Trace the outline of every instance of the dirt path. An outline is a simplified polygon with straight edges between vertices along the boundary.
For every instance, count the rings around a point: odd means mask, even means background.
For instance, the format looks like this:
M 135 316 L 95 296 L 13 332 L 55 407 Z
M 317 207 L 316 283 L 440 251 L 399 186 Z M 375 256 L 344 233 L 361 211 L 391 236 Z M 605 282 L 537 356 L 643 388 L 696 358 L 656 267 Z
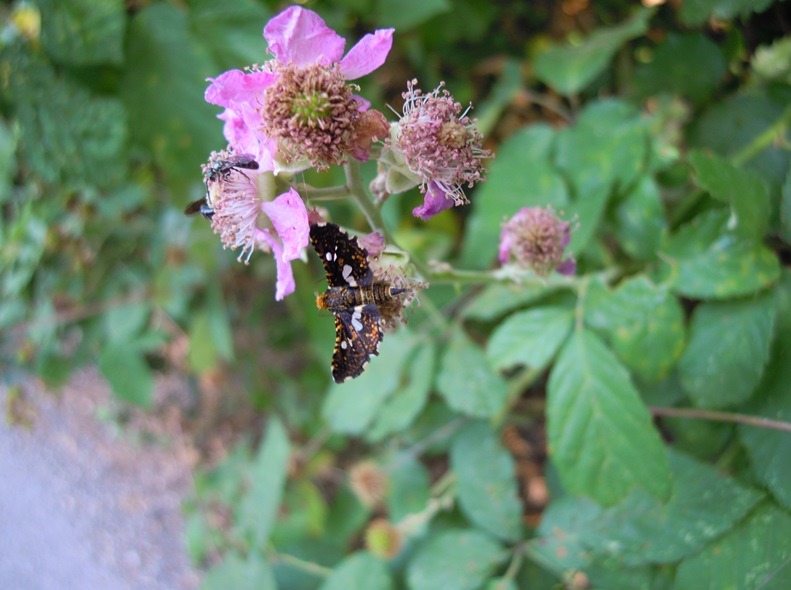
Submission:
M 0 590 L 193 590 L 200 581 L 185 552 L 181 503 L 191 486 L 190 464 L 194 455 L 178 432 L 178 421 L 159 416 L 153 430 L 144 430 L 156 440 L 142 443 L 122 433 L 109 421 L 103 424 L 95 417 L 108 407 L 108 391 L 104 380 L 93 371 L 82 371 L 62 391 L 59 399 L 33 383 L 24 394 L 34 410 L 32 430 L 10 426 L 0 419 Z M 160 395 L 183 394 L 183 385 L 168 379 L 158 382 Z M 0 387 L 0 401 L 5 409 L 8 392 Z

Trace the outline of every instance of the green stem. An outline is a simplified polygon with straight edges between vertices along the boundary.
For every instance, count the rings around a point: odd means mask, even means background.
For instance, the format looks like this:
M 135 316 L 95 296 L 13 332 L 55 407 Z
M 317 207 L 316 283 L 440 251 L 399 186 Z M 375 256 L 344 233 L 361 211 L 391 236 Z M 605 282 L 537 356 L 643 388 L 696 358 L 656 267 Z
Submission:
M 298 183 L 295 188 L 298 192 L 312 201 L 336 200 L 341 199 L 348 198 L 350 193 L 349 189 L 346 185 L 342 185 L 327 187 L 313 187 L 305 183 Z
M 513 580 L 518 573 L 521 567 L 525 551 L 521 543 L 514 547 L 512 559 L 506 571 L 502 577 L 506 580 Z
M 763 428 L 777 430 L 791 433 L 791 423 L 771 419 L 763 417 L 694 408 L 650 407 L 650 412 L 656 416 L 661 416 L 694 419 L 742 424 Z
M 365 216 L 368 223 L 373 231 L 378 231 L 385 239 L 389 243 L 393 243 L 392 239 L 382 217 L 379 209 L 363 188 L 363 186 L 359 163 L 353 160 L 349 160 L 344 166 L 347 184 L 346 187 L 351 197 L 359 206 Z
M 331 574 L 333 570 L 329 568 L 320 565 L 314 562 L 308 561 L 288 554 L 276 552 L 273 548 L 268 553 L 269 560 L 274 563 L 283 563 L 305 572 L 321 577 L 325 577 Z
M 744 148 L 732 156 L 731 160 L 734 164 L 739 165 L 743 164 L 753 158 L 759 153 L 784 137 L 788 127 L 791 122 L 791 106 L 788 106 L 778 119 Z
M 774 122 L 742 149 L 729 158 L 731 163 L 738 166 L 742 165 L 756 156 L 762 151 L 784 139 L 788 127 L 791 123 L 791 105 Z M 693 190 L 683 199 L 678 204 L 674 209 L 671 216 L 671 227 L 675 227 L 686 218 L 689 212 L 696 207 L 706 193 L 701 190 Z

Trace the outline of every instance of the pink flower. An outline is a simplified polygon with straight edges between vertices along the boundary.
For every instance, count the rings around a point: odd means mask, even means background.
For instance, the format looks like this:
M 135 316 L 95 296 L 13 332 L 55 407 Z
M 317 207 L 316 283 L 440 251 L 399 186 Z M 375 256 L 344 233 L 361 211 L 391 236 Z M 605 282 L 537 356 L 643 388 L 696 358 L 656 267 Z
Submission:
M 213 210 L 211 217 L 212 230 L 219 234 L 224 247 L 234 250 L 240 249 L 238 260 L 247 263 L 255 249 L 273 253 L 277 267 L 276 300 L 281 300 L 295 290 L 295 282 L 290 263 L 299 258 L 309 242 L 309 228 L 307 211 L 301 198 L 293 188 L 273 199 L 275 191 L 272 172 L 231 167 L 221 173 L 206 176 L 207 192 L 207 203 Z M 213 153 L 206 170 L 227 161 L 233 156 L 231 151 Z
M 385 195 L 418 185 L 425 196 L 423 205 L 412 210 L 415 216 L 426 220 L 443 210 L 467 203 L 464 187 L 470 188 L 484 179 L 483 159 L 492 157 L 491 152 L 482 148 L 482 137 L 476 126 L 476 121 L 468 116 L 470 108 L 464 109 L 441 84 L 432 92 L 425 94 L 417 86 L 417 79 L 408 82 L 404 98 L 403 115 L 393 127 L 387 147 L 391 154 L 380 159 L 380 180 L 373 188 L 376 194 Z
M 226 138 L 236 151 L 253 154 L 263 170 L 301 170 L 311 165 L 322 168 L 341 162 L 347 154 L 367 158 L 371 139 L 370 122 L 361 120 L 369 105 L 365 100 L 355 94 L 356 86 L 345 83 L 374 71 L 384 63 L 392 45 L 393 29 L 381 29 L 366 35 L 344 56 L 345 41 L 314 12 L 296 6 L 287 9 L 269 21 L 264 30 L 264 35 L 274 59 L 246 71 L 230 70 L 213 79 L 206 92 L 206 101 L 225 108 L 220 116 L 225 122 L 224 131 Z
M 503 224 L 499 254 L 499 260 L 503 265 L 513 258 L 517 265 L 531 269 L 538 275 L 544 276 L 553 271 L 566 275 L 573 275 L 577 269 L 574 257 L 563 258 L 565 250 L 570 242 L 571 234 L 571 223 L 560 220 L 551 208 L 526 207 L 519 210 L 510 220 Z

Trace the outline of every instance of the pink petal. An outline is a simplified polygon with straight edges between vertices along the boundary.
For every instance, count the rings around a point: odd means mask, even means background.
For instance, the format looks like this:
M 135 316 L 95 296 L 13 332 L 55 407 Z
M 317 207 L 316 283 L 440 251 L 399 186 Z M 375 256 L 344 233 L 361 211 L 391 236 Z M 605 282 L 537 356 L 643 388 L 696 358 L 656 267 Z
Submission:
M 210 78 L 206 79 L 212 82 L 205 92 L 205 100 L 209 103 L 224 107 L 232 107 L 240 103 L 255 102 L 261 92 L 275 80 L 276 74 L 268 72 L 258 72 L 246 73 L 241 70 L 229 70 L 214 79 Z
M 270 20 L 264 28 L 264 34 L 271 52 L 280 62 L 291 62 L 296 65 L 305 65 L 317 62 L 326 65 L 337 62 L 343 54 L 345 40 L 327 26 L 324 20 L 314 12 L 295 6 L 287 9 Z
M 501 234 L 501 239 L 500 246 L 498 254 L 498 259 L 501 264 L 507 263 L 510 257 L 511 243 L 512 241 L 510 232 L 504 228 Z
M 392 38 L 394 29 L 380 29 L 371 34 L 365 35 L 347 54 L 340 62 L 341 71 L 345 78 L 350 80 L 358 78 L 372 72 L 383 64 L 392 47 Z
M 309 227 L 307 211 L 299 194 L 293 188 L 272 201 L 263 203 L 262 208 L 271 221 L 274 228 L 283 245 L 281 250 L 283 262 L 287 262 L 301 257 L 302 250 L 308 246 L 309 238 Z
M 260 236 L 271 248 L 276 264 L 277 275 L 275 300 L 280 301 L 286 296 L 294 292 L 295 288 L 295 282 L 290 262 L 284 260 L 283 255 L 284 247 L 281 241 L 271 234 L 269 230 L 260 231 Z
M 412 215 L 426 221 L 442 211 L 453 207 L 454 203 L 453 199 L 447 197 L 444 192 L 433 183 L 429 183 L 428 188 L 424 197 L 424 204 L 413 209 Z

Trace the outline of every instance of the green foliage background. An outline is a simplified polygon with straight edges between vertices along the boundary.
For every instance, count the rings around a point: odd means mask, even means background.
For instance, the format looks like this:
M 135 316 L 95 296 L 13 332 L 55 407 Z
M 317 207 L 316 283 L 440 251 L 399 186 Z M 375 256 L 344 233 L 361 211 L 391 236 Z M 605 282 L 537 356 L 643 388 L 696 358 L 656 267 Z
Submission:
M 471 271 L 465 278 L 437 276 L 406 328 L 388 336 L 364 376 L 340 387 L 328 382 L 333 322 L 316 311 L 312 296 L 321 275 L 317 261 L 296 267 L 298 291 L 281 304 L 273 302 L 273 262 L 262 255 L 243 268 L 201 221 L 182 217 L 183 206 L 202 195 L 200 168 L 211 150 L 224 147 L 217 110 L 203 101 L 205 78 L 266 59 L 261 28 L 282 6 L 273 2 L 41 0 L 4 6 L 0 49 L 0 369 L 11 386 L 32 372 L 57 386 L 78 366 L 96 363 L 122 401 L 149 406 L 156 372 L 179 369 L 201 377 L 195 392 L 217 382 L 235 412 L 254 409 L 266 422 L 246 421 L 237 446 L 221 464 L 199 473 L 189 514 L 188 543 L 194 560 L 209 567 L 203 588 L 510 589 L 564 587 L 694 589 L 791 588 L 791 433 L 730 420 L 736 414 L 791 422 L 791 182 L 788 127 L 791 121 L 791 44 L 782 17 L 789 4 L 767 0 L 696 0 L 650 8 L 623 1 L 494 3 L 482 0 L 351 0 L 307 3 L 351 41 L 375 27 L 396 27 L 396 44 L 387 65 L 363 82 L 363 93 L 379 108 L 398 104 L 407 79 L 417 77 L 427 89 L 443 80 L 461 103 L 474 101 L 479 124 L 497 155 L 466 211 L 445 213 L 425 225 L 410 217 L 418 193 L 391 198 L 382 211 L 399 243 L 421 258 L 446 260 Z M 491 273 L 502 221 L 522 207 L 548 205 L 576 220 L 571 248 L 579 262 L 578 278 L 513 285 L 495 281 Z M 516 467 L 521 459 L 502 435 L 541 440 L 544 427 L 549 456 L 543 466 L 551 498 L 538 521 Z M 382 503 L 372 509 L 351 493 L 347 468 L 362 459 L 375 460 L 390 483 Z M 372 517 L 388 518 L 406 538 L 391 560 L 366 550 L 363 533 Z M 649 407 L 694 409 L 718 420 L 653 419 Z M 365 229 L 361 213 L 340 206 L 332 212 L 349 226 Z M 337 181 L 310 176 L 314 185 Z

